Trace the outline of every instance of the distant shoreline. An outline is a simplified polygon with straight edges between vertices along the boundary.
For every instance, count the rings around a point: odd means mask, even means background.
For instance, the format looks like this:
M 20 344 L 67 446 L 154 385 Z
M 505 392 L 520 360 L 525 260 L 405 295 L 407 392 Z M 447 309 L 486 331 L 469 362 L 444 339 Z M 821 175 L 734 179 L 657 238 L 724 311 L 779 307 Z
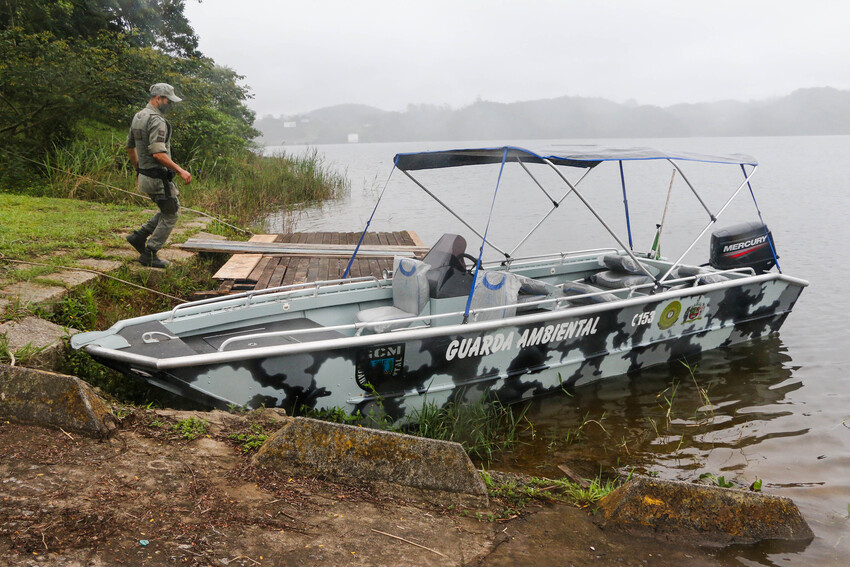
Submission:
M 665 107 L 616 103 L 605 99 L 567 96 L 551 99 L 506 103 L 479 101 L 458 109 L 436 105 L 410 105 L 406 112 L 391 112 L 365 105 L 343 104 L 292 116 L 266 116 L 255 121 L 254 125 L 263 135 L 256 141 L 268 145 L 300 145 L 360 142 L 422 142 L 501 139 L 716 137 L 808 135 L 835 135 L 850 134 L 850 91 L 827 87 L 799 89 L 786 96 L 755 101 L 726 101 L 680 104 Z

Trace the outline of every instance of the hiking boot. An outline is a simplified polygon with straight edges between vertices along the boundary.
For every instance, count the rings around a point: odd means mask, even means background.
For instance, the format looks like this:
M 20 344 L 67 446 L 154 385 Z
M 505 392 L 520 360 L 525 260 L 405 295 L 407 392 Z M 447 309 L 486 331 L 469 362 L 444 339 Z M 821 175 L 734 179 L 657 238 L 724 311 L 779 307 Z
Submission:
M 169 264 L 169 262 L 156 256 L 157 251 L 146 247 L 140 255 L 139 260 L 138 260 L 142 265 L 155 268 L 166 268 Z
M 145 254 L 147 236 L 139 231 L 135 231 L 126 237 L 127 242 L 131 244 L 141 255 Z

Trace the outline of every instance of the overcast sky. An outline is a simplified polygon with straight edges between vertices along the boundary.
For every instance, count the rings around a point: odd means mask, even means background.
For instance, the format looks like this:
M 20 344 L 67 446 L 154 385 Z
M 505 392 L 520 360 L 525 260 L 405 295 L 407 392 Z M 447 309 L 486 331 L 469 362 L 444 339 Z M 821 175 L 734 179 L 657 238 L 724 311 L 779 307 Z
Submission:
M 824 86 L 850 90 L 850 2 L 835 0 L 780 1 L 772 0 L 351 0 L 189 0 L 184 11 L 200 38 L 201 52 L 242 75 L 255 96 L 248 104 L 259 116 L 295 114 L 341 103 L 361 103 L 387 110 L 404 110 L 409 103 L 464 107 L 479 98 L 497 103 L 569 96 L 603 97 L 613 101 L 660 105 L 728 99 L 749 100 L 785 95 L 798 88 Z

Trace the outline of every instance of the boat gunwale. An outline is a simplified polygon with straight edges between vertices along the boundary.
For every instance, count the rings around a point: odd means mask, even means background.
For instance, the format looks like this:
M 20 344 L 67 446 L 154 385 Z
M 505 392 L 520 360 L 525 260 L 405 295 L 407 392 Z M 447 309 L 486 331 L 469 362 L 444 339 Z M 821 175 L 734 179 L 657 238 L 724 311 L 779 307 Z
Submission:
M 568 307 L 564 309 L 520 315 L 502 319 L 434 327 L 420 327 L 396 330 L 385 333 L 322 340 L 299 343 L 184 356 L 161 359 L 122 351 L 93 344 L 89 344 L 84 347 L 88 354 L 150 369 L 164 370 L 204 365 L 226 364 L 233 361 L 286 356 L 324 350 L 334 350 L 392 342 L 403 342 L 457 334 L 466 334 L 474 332 L 485 332 L 503 327 L 525 325 L 572 317 L 580 317 L 629 307 L 646 303 L 704 294 L 718 290 L 771 281 L 781 281 L 804 288 L 810 284 L 806 281 L 795 277 L 777 273 L 767 273 L 732 280 L 665 291 L 652 295 L 634 297 L 585 306 Z

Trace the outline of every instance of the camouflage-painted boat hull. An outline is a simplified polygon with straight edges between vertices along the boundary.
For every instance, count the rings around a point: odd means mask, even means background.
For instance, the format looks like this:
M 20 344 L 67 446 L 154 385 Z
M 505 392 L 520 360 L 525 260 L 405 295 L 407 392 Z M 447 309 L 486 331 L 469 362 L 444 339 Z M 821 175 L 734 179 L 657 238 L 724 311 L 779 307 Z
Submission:
M 174 359 L 155 369 L 105 356 L 97 346 L 87 350 L 103 363 L 199 402 L 217 406 L 227 406 L 343 409 L 366 413 L 377 404 L 394 419 L 407 419 L 428 402 L 440 406 L 451 400 L 474 401 L 488 395 L 506 404 L 612 376 L 635 373 L 643 368 L 775 333 L 792 309 L 806 282 L 777 274 L 767 274 L 738 280 L 631 298 L 608 303 L 542 312 L 495 321 L 406 330 L 383 334 L 332 339 L 283 348 L 246 351 L 240 358 L 187 366 Z

